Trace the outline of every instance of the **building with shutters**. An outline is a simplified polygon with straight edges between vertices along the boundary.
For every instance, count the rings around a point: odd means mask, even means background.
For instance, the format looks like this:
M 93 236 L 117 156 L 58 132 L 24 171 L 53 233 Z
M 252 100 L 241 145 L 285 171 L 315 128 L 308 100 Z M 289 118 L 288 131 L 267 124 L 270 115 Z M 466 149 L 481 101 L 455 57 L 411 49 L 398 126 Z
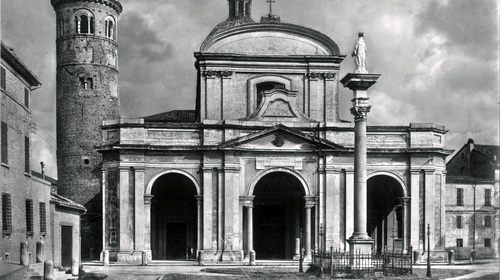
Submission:
M 30 100 L 32 91 L 40 87 L 41 83 L 34 73 L 22 62 L 13 49 L 9 47 L 1 41 L 1 80 L 0 113 L 1 124 L 0 131 L 1 136 L 0 141 L 1 150 L 0 165 L 0 217 L 1 236 L 0 241 L 0 276 L 4 275 L 2 264 L 8 262 L 20 264 L 21 258 L 20 251 L 21 243 L 26 243 L 29 263 L 43 262 L 45 260 L 53 260 L 55 265 L 70 267 L 72 258 L 80 258 L 80 215 L 86 211 L 84 207 L 61 196 L 56 193 L 57 181 L 41 173 L 35 172 L 30 164 L 31 156 L 31 141 L 30 132 L 32 105 Z
M 500 146 L 475 144 L 473 139 L 469 139 L 465 145 L 455 153 L 453 157 L 447 162 L 446 187 L 446 225 L 447 229 L 446 238 L 446 249 L 455 251 L 457 258 L 469 258 L 471 251 L 475 251 L 478 258 L 499 257 L 499 234 L 500 230 L 499 219 L 499 162 Z

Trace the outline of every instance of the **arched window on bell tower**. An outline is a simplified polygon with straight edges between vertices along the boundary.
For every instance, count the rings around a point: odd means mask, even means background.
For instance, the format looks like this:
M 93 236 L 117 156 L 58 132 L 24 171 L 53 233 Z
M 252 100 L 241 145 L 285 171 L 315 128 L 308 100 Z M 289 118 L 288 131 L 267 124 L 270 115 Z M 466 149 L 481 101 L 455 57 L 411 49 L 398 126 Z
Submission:
M 76 13 L 75 17 L 75 21 L 76 33 L 79 34 L 93 34 L 95 33 L 94 22 L 94 17 L 89 11 L 85 10 L 81 10 Z
M 111 39 L 114 39 L 115 29 L 114 19 L 111 17 L 107 17 L 105 20 L 105 36 Z

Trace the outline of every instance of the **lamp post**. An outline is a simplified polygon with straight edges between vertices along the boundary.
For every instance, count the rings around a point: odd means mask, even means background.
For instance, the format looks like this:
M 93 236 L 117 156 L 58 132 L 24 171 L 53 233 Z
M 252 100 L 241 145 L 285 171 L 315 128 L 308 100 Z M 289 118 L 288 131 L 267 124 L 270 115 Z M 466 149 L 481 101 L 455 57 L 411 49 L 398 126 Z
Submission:
M 428 253 L 427 260 L 427 270 L 426 277 L 432 277 L 431 274 L 430 256 L 430 224 L 428 224 L 427 240 L 428 244 L 428 250 L 427 255 Z
M 324 244 L 323 239 L 323 235 L 324 235 L 322 223 L 321 222 L 319 230 L 320 240 L 320 278 L 324 278 L 323 265 L 323 246 Z

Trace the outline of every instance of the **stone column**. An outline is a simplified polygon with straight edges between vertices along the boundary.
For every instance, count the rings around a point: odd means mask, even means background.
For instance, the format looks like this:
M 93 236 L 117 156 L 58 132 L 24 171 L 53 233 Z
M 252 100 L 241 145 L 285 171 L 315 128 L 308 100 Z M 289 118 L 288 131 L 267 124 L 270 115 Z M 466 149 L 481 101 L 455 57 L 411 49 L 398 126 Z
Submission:
M 253 247 L 253 202 L 254 196 L 240 196 L 239 201 L 240 199 L 240 204 L 245 207 L 246 207 L 247 215 L 247 220 L 246 218 L 247 226 L 247 246 L 249 261 L 250 265 L 255 265 L 255 258 L 256 254 Z
M 410 224 L 410 245 L 414 247 L 413 250 L 423 250 L 423 234 L 421 237 L 421 232 L 423 232 L 420 227 L 424 225 L 421 223 L 420 206 L 419 202 L 420 200 L 420 175 L 421 169 L 411 169 L 411 173 L 410 196 L 412 199 L 410 202 L 410 210 L 409 214 Z
M 145 249 L 144 231 L 145 233 L 145 222 L 146 218 L 144 208 L 145 210 L 144 195 L 144 167 L 134 167 L 134 199 L 135 199 L 134 203 L 135 217 L 134 222 L 135 232 L 134 239 L 135 250 L 140 251 Z
M 129 223 L 130 221 L 129 217 L 130 213 L 130 196 L 129 191 L 130 177 L 129 179 L 130 171 L 130 167 L 120 167 L 119 171 L 119 196 L 120 200 L 119 205 L 119 247 L 120 251 L 124 251 L 129 252 L 131 249 L 131 244 L 129 236 L 129 232 L 130 227 Z
M 106 208 L 107 202 L 107 198 L 106 194 L 107 186 L 107 173 L 105 169 L 102 169 L 102 186 L 101 184 L 102 201 L 102 249 L 105 250 L 107 249 L 107 242 L 108 238 L 107 233 L 106 235 L 107 229 L 106 222 L 108 213 L 107 212 L 107 206 Z
M 401 198 L 402 212 L 403 234 L 402 239 L 402 248 L 403 252 L 407 252 L 410 246 L 408 244 L 410 240 L 409 237 L 410 224 L 409 213 L 409 206 L 410 198 L 408 197 L 403 197 Z
M 354 164 L 354 231 L 349 240 L 351 252 L 356 251 L 363 253 L 371 253 L 373 242 L 367 234 L 367 171 L 366 167 L 367 161 L 366 132 L 367 115 L 371 108 L 368 104 L 368 88 L 375 84 L 380 76 L 379 74 L 348 73 L 341 81 L 344 86 L 352 90 L 354 98 L 352 99 L 353 105 L 351 109 L 355 122 L 355 141 Z
M 148 250 L 150 255 L 151 251 L 151 200 L 153 197 L 153 195 L 144 195 L 144 216 L 145 220 L 144 227 L 144 247 L 147 252 Z
M 311 196 L 306 196 L 304 197 L 305 203 L 305 223 L 304 227 L 305 241 L 305 259 L 309 259 L 310 260 L 312 256 L 312 235 L 311 231 L 312 227 L 311 218 L 311 210 L 313 206 L 316 206 L 317 202 L 317 197 Z
M 196 195 L 197 203 L 197 246 L 196 248 L 198 252 L 198 250 L 202 250 L 203 244 L 203 196 L 201 195 Z M 198 253 L 196 253 L 197 257 Z

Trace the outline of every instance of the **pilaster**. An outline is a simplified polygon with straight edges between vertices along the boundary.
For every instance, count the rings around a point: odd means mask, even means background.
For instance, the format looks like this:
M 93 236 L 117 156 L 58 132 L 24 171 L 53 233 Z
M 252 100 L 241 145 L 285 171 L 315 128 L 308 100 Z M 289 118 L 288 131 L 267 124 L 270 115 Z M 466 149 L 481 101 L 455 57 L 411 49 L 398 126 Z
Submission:
M 129 195 L 130 189 L 130 167 L 120 167 L 119 172 L 119 203 L 120 207 L 119 212 L 119 222 L 120 220 L 119 229 L 119 247 L 120 251 L 128 251 L 132 250 L 132 246 L 130 238 L 130 230 L 129 230 L 132 225 L 130 223 L 130 199 Z
M 145 215 L 144 196 L 144 175 L 145 167 L 134 167 L 134 177 L 135 175 L 134 184 L 134 188 L 135 208 L 134 206 L 135 214 L 135 230 L 134 228 L 135 235 L 135 239 L 134 243 L 135 247 L 135 250 L 141 251 L 145 249 L 144 244 Z

